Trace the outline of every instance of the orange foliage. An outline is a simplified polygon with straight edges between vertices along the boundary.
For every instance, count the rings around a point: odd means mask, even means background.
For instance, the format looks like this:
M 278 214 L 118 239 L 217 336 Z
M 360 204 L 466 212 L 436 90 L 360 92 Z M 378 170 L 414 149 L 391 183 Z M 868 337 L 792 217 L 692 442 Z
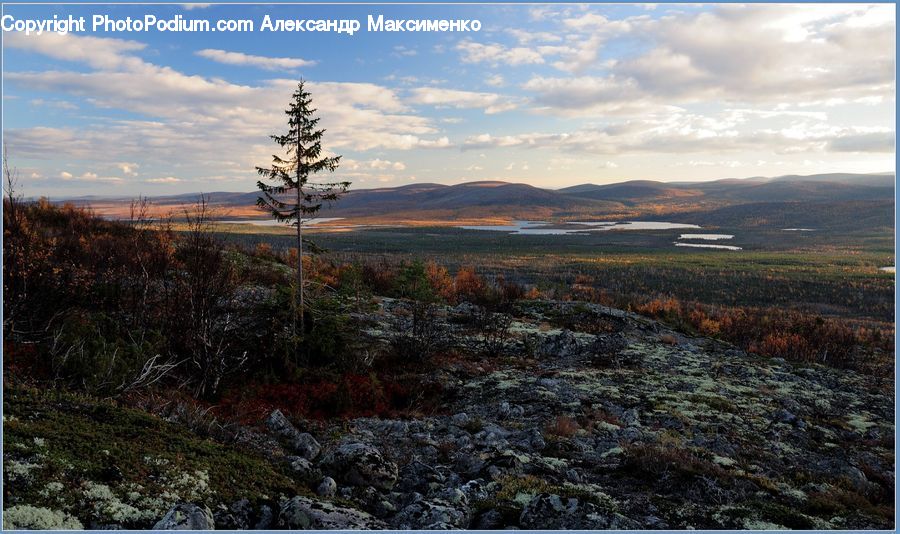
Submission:
M 454 283 L 456 294 L 464 300 L 475 302 L 483 298 L 486 292 L 486 285 L 483 279 L 476 273 L 472 267 L 463 267 L 457 272 Z
M 449 302 L 454 300 L 456 296 L 454 281 L 450 276 L 447 269 L 433 261 L 429 261 L 426 265 L 426 274 L 429 283 L 435 293 L 445 300 Z

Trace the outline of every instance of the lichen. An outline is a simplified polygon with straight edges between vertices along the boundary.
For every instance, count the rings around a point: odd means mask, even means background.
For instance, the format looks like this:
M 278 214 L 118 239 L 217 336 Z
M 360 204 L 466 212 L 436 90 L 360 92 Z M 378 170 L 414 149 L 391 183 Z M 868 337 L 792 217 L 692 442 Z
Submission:
M 84 527 L 77 519 L 62 511 L 54 510 L 26 505 L 16 505 L 3 510 L 3 530 L 80 530 Z

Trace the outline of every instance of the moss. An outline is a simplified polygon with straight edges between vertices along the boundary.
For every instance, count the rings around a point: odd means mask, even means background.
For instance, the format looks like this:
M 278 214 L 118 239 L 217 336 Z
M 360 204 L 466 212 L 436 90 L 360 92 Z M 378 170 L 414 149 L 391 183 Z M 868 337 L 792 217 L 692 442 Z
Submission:
M 184 428 L 145 413 L 76 395 L 44 392 L 32 389 L 8 388 L 4 396 L 4 411 L 19 418 L 4 425 L 4 442 L 14 446 L 7 450 L 6 465 L 30 464 L 38 447 L 42 459 L 41 466 L 27 469 L 28 478 L 6 475 L 7 506 L 22 503 L 40 506 L 56 507 L 63 502 L 64 509 L 82 519 L 121 522 L 135 526 L 145 525 L 150 519 L 145 512 L 156 514 L 179 499 L 197 500 L 212 506 L 218 503 L 230 503 L 242 498 L 259 501 L 281 494 L 293 495 L 307 491 L 290 478 L 287 469 L 275 466 L 248 451 L 197 437 Z M 21 451 L 11 453 L 16 444 L 26 445 Z M 52 486 L 57 492 L 46 491 Z

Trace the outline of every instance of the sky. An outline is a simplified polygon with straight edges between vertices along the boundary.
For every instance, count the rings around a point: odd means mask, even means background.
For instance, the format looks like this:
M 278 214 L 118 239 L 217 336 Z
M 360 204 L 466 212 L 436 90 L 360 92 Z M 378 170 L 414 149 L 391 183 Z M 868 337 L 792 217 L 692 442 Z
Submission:
M 629 180 L 702 181 L 724 178 L 834 172 L 894 172 L 895 130 L 895 6 L 891 4 L 551 5 L 4 5 L 4 14 L 23 20 L 73 16 L 145 17 L 254 20 L 255 32 L 93 32 L 32 35 L 3 31 L 3 139 L 25 196 L 154 195 L 219 191 L 252 191 L 258 179 L 253 167 L 268 165 L 278 148 L 268 136 L 286 131 L 285 109 L 299 79 L 306 80 L 325 131 L 323 149 L 343 158 L 339 169 L 327 180 L 350 180 L 357 189 L 415 184 L 500 180 L 551 188 Z M 479 19 L 480 32 L 366 32 L 367 15 L 396 19 Z M 258 28 L 264 16 L 286 19 L 360 19 L 363 29 L 354 35 L 319 32 L 263 32 Z

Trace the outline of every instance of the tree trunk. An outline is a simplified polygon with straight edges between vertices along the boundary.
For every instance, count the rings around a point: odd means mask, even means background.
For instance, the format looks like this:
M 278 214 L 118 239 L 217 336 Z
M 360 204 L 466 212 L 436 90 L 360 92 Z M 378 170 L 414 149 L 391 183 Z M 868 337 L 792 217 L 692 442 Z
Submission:
M 301 168 L 304 155 L 301 142 L 302 136 L 302 130 L 299 126 L 301 122 L 298 115 L 297 126 L 297 177 L 297 234 L 298 256 L 297 284 L 298 286 L 299 298 L 300 330 L 301 337 L 305 333 L 304 322 L 304 310 L 303 265 L 303 248 L 302 233 L 303 215 L 302 204 L 303 200 L 302 189 L 303 183 L 301 180 Z
M 304 280 L 303 271 L 303 250 L 302 227 L 302 219 L 298 217 L 297 228 L 298 258 L 297 281 L 299 296 L 299 310 L 300 328 L 301 336 L 304 332 L 304 291 L 303 284 Z

